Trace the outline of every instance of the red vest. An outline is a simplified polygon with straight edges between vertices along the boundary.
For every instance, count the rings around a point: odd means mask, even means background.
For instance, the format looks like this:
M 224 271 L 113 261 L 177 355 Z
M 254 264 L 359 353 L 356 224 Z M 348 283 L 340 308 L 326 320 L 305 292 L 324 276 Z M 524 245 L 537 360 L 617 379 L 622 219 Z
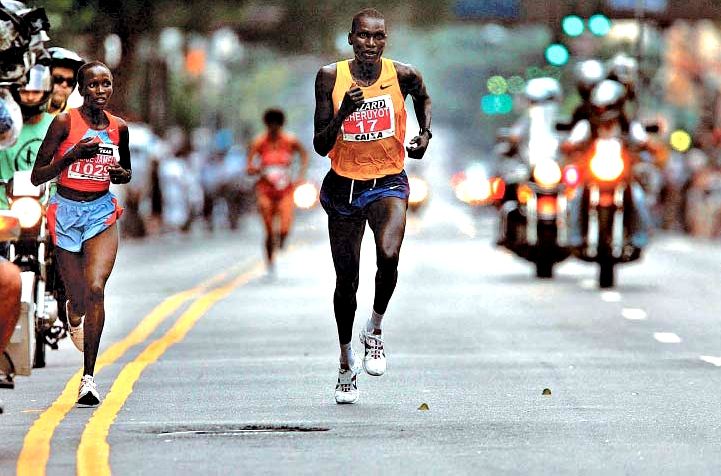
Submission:
M 80 113 L 79 109 L 72 109 L 68 111 L 70 122 L 70 130 L 67 137 L 59 146 L 54 157 L 53 161 L 59 160 L 80 141 L 88 136 L 100 143 L 99 153 L 94 157 L 75 161 L 68 167 L 62 170 L 58 182 L 61 186 L 80 191 L 89 192 L 108 191 L 110 184 L 110 179 L 107 170 L 108 166 L 119 163 L 118 147 L 120 142 L 119 135 L 119 126 L 117 118 L 111 114 L 104 112 L 109 122 L 108 128 L 100 130 L 93 129 L 85 121 Z

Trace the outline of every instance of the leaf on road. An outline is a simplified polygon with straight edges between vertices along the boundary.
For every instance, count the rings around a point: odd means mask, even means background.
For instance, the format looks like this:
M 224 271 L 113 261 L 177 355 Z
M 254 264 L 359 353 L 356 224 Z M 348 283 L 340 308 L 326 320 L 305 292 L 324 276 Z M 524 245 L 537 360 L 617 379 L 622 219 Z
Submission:
M 547 388 L 544 388 L 542 394 L 542 395 L 547 396 L 551 396 L 552 394 L 551 389 Z
M 429 411 L 429 407 L 427 403 L 422 403 L 418 408 L 419 411 Z

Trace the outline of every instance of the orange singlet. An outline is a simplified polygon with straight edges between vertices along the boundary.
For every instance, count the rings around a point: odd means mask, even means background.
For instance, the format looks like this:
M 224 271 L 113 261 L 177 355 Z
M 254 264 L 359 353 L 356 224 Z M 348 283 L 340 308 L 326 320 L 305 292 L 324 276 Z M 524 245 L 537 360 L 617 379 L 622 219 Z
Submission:
M 60 185 L 76 190 L 88 192 L 107 191 L 110 185 L 110 179 L 107 169 L 109 165 L 113 165 L 119 162 L 118 146 L 120 142 L 118 122 L 115 116 L 106 112 L 109 123 L 107 128 L 100 130 L 93 129 L 84 120 L 78 109 L 70 109 L 68 112 L 70 120 L 70 129 L 67 137 L 59 146 L 53 160 L 59 160 L 82 139 L 92 137 L 100 143 L 100 151 L 95 157 L 77 160 L 61 172 L 58 181 Z
M 406 125 L 405 101 L 401 91 L 395 67 L 391 59 L 382 58 L 382 68 L 380 76 L 376 82 L 370 86 L 361 88 L 364 94 L 364 105 L 346 118 L 333 148 L 329 153 L 332 168 L 338 175 L 357 180 L 368 180 L 399 173 L 403 170 L 405 157 L 404 145 Z M 353 83 L 348 60 L 337 62 L 337 74 L 332 95 L 335 113 L 337 113 L 345 93 Z
M 255 140 L 253 147 L 260 157 L 261 167 L 261 179 L 257 182 L 258 191 L 277 201 L 287 194 L 293 191 L 291 172 L 294 151 L 296 147 L 297 141 L 293 135 L 283 132 L 273 141 L 266 132 Z

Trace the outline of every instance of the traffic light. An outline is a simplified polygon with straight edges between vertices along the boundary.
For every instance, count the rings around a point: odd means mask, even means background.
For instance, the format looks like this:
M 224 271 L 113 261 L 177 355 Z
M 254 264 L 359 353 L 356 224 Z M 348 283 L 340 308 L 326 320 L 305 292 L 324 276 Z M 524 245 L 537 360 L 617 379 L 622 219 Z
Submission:
M 604 36 L 608 34 L 611 28 L 612 24 L 611 20 L 603 14 L 599 13 L 593 15 L 589 18 L 588 23 L 589 30 L 593 35 L 598 36 Z
M 563 66 L 568 63 L 570 57 L 570 53 L 567 47 L 561 43 L 555 42 L 547 46 L 544 53 L 547 62 L 552 65 L 558 67 Z
M 563 18 L 561 23 L 562 29 L 564 34 L 571 37 L 577 37 L 583 34 L 585 27 L 584 22 L 582 18 L 576 15 L 568 15 Z

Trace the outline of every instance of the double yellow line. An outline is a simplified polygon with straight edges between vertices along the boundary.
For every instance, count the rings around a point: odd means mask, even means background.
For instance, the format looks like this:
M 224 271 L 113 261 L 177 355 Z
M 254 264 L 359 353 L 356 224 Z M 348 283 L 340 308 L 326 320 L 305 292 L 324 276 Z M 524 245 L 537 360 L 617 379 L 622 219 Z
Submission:
M 165 334 L 147 346 L 141 354 L 122 369 L 106 398 L 94 413 L 83 432 L 77 454 L 77 475 L 110 475 L 108 436 L 109 429 L 123 405 L 132 392 L 133 386 L 147 366 L 158 360 L 169 347 L 182 340 L 203 315 L 218 301 L 224 298 L 237 288 L 260 274 L 262 266 L 257 264 L 226 284 L 212 289 L 213 285 L 226 279 L 232 271 L 227 271 L 196 287 L 169 297 L 151 311 L 129 335 L 106 350 L 99 358 L 96 367 L 96 373 L 115 362 L 131 348 L 144 342 L 168 317 L 172 315 L 189 299 L 197 298 Z M 58 425 L 75 405 L 82 369 L 73 375 L 56 401 L 38 417 L 26 435 L 17 464 L 17 476 L 45 476 L 50 453 L 50 442 Z

